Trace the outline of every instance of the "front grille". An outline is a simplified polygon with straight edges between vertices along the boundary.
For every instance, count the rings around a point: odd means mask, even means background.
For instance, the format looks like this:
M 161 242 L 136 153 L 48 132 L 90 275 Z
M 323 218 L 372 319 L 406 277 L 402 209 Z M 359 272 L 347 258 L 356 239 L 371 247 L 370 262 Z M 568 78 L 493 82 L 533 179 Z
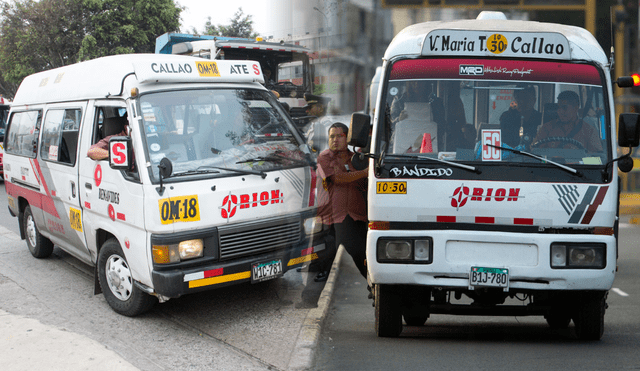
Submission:
M 249 223 L 242 223 L 238 225 L 219 227 L 220 249 L 220 260 L 227 260 L 242 257 L 261 254 L 267 252 L 278 250 L 297 243 L 301 241 L 302 235 L 301 221 L 299 217 L 287 217 Z

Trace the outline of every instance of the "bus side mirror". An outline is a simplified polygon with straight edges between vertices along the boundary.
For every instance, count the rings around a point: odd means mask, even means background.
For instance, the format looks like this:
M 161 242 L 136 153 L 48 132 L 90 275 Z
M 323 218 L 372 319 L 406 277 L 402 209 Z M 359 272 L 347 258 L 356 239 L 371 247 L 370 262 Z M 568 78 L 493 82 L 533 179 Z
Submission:
M 117 137 L 112 137 L 109 141 L 109 164 L 112 169 L 121 170 L 127 170 L 131 169 L 133 161 L 133 154 L 132 141 L 130 137 L 119 136 Z
M 624 113 L 619 115 L 618 132 L 618 145 L 621 147 L 637 147 L 640 143 L 640 114 L 634 113 Z
M 362 148 L 367 147 L 369 143 L 369 136 L 371 129 L 371 119 L 370 115 L 361 113 L 353 113 L 351 119 L 350 127 L 347 140 L 349 145 Z

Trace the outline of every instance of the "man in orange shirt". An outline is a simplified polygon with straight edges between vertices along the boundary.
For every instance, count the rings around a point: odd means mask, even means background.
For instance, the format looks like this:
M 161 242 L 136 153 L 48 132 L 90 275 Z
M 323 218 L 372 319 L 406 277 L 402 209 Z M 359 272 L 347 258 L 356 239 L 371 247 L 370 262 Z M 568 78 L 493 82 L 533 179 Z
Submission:
M 574 91 L 563 91 L 558 96 L 558 118 L 543 124 L 533 142 L 533 147 L 550 148 L 571 148 L 577 145 L 569 143 L 571 139 L 580 143 L 587 152 L 602 152 L 602 146 L 600 138 L 596 130 L 591 126 L 578 117 L 579 104 L 579 97 Z M 543 142 L 538 145 L 535 144 L 540 141 Z

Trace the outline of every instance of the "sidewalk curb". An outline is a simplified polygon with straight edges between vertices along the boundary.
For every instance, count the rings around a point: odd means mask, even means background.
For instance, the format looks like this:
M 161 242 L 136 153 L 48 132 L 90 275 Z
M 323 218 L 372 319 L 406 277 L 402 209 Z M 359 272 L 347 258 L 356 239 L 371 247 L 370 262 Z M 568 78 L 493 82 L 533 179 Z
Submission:
M 342 257 L 344 254 L 344 247 L 340 245 L 332 265 L 330 273 L 324 288 L 318 300 L 318 306 L 309 311 L 298 335 L 295 346 L 288 365 L 287 370 L 294 371 L 309 370 L 314 364 L 315 353 L 319 339 L 322 326 L 328 312 L 331 302 L 336 282 L 339 275 L 339 268 Z

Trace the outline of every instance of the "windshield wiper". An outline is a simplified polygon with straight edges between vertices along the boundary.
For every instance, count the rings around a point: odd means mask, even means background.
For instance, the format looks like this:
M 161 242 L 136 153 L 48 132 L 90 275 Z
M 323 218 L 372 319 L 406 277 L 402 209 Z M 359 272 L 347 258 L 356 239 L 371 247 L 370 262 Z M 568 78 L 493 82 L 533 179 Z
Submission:
M 259 171 L 244 169 L 239 169 L 222 167 L 210 166 L 202 166 L 198 168 L 198 170 L 203 169 L 210 169 L 223 170 L 228 171 L 235 172 L 247 175 L 257 175 L 261 176 L 262 179 L 266 178 L 267 174 L 267 173 L 263 171 Z
M 468 170 L 476 173 L 481 174 L 480 170 L 473 166 L 463 164 L 441 159 L 423 156 L 411 155 L 391 155 L 387 154 L 386 157 L 398 157 L 414 159 L 425 160 L 430 160 L 436 162 L 444 163 L 452 166 Z
M 556 166 L 577 176 L 582 177 L 583 175 L 581 172 L 573 168 L 556 162 L 537 155 L 531 153 L 510 148 L 499 146 L 492 145 L 487 143 L 486 145 L 495 148 L 508 151 L 525 156 L 537 159 L 543 162 L 549 163 Z
M 311 164 L 307 161 L 291 158 L 277 154 L 271 154 L 266 156 L 258 156 L 254 158 L 249 159 L 236 162 L 237 163 L 242 163 L 255 162 L 264 161 L 277 162 L 281 163 L 285 161 L 290 161 L 297 164 L 306 166 Z
M 197 168 L 199 169 L 192 170 L 188 170 L 181 172 L 179 172 L 172 174 L 172 177 L 186 176 L 187 175 L 201 174 L 220 173 L 219 171 L 211 169 L 205 169 Z

